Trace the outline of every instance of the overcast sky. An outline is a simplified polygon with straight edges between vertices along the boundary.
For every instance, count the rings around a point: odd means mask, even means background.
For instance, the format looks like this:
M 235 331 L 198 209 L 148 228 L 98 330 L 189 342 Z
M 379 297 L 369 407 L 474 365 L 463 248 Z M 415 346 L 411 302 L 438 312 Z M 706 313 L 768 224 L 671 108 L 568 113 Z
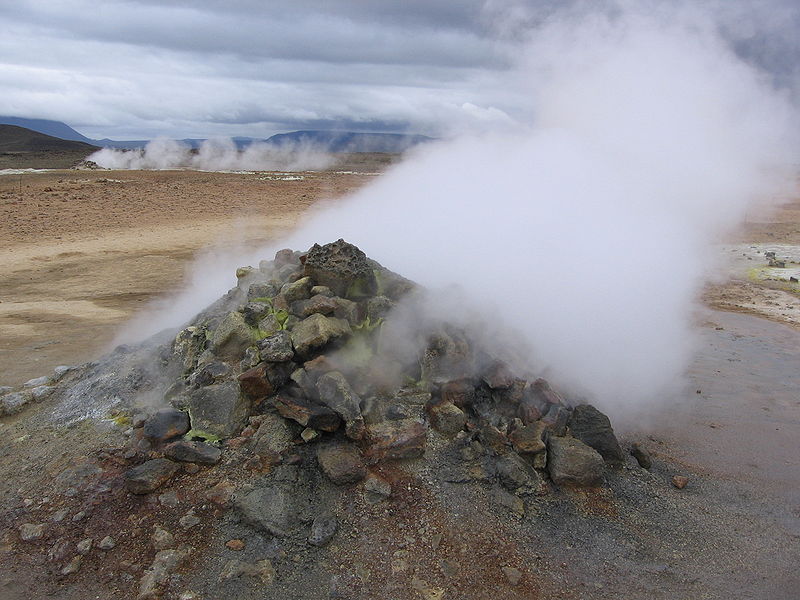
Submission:
M 0 2 L 0 114 L 62 120 L 91 138 L 140 139 L 164 135 L 180 138 L 220 135 L 266 137 L 276 132 L 312 128 L 445 134 L 451 130 L 523 122 L 532 112 L 526 86 L 514 86 L 513 72 L 525 39 L 540 23 L 574 2 L 546 0 L 195 0 L 17 0 Z M 720 24 L 742 53 L 766 66 L 778 83 L 792 89 L 798 68 L 798 2 L 792 0 L 710 0 L 706 3 L 720 14 Z

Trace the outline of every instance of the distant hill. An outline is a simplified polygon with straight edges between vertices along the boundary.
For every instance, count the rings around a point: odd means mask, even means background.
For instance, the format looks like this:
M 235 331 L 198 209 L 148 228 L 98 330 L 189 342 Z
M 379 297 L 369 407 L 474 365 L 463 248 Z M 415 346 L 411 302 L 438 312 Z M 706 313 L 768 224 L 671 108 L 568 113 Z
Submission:
M 387 153 L 401 153 L 419 144 L 432 141 L 430 137 L 419 135 L 384 133 L 366 133 L 342 131 L 303 130 L 274 135 L 266 141 L 273 145 L 296 144 L 306 144 L 329 152 L 338 153 L 346 152 L 353 153 L 370 153 L 374 152 Z
M 370 133 L 343 131 L 311 130 L 302 130 L 273 135 L 267 139 L 240 137 L 232 138 L 240 149 L 254 142 L 265 143 L 277 146 L 304 144 L 319 150 L 334 153 L 402 153 L 419 144 L 429 142 L 432 138 L 422 135 L 387 133 Z M 0 116 L 0 125 L 10 125 L 17 126 L 57 138 L 90 144 L 101 147 L 125 149 L 143 148 L 150 140 L 112 140 L 107 138 L 99 140 L 90 139 L 76 131 L 63 122 L 43 119 L 32 119 L 8 116 Z M 205 139 L 185 139 L 179 140 L 193 148 L 198 148 Z
M 81 141 L 66 140 L 14 125 L 0 125 L 0 168 L 68 168 L 79 162 L 98 149 L 98 147 Z
M 13 125 L 65 140 L 70 140 L 93 144 L 96 144 L 94 140 L 89 139 L 76 131 L 63 122 L 43 119 L 32 119 L 8 116 L 0 116 L 0 125 Z

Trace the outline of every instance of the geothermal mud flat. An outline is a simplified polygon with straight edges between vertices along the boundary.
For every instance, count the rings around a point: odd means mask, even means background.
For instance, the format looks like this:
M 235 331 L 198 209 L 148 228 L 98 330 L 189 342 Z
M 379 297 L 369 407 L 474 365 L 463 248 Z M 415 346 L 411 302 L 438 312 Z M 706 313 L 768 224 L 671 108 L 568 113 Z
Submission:
M 798 464 L 792 441 L 798 433 L 798 332 L 742 314 L 708 313 L 702 349 L 692 374 L 694 386 L 643 427 L 629 428 L 620 447 L 603 415 L 561 397 L 544 382 L 520 379 L 446 324 L 420 329 L 425 344 L 411 362 L 387 329 L 396 303 L 413 292 L 413 284 L 366 260 L 341 241 L 304 253 L 280 252 L 274 261 L 237 271 L 239 285 L 175 336 L 118 349 L 104 359 L 27 384 L 31 407 L 3 422 L 4 526 L 2 585 L 7 596 L 116 597 L 306 597 L 539 598 L 791 597 L 795 588 Z M 635 442 L 651 456 L 635 458 L 628 453 Z
M 348 437 L 346 423 L 331 431 L 335 417 L 291 393 L 269 411 L 255 410 L 239 435 L 217 430 L 209 417 L 170 451 L 153 434 L 152 410 L 187 390 L 149 389 L 158 370 L 191 347 L 192 335 L 158 341 L 161 350 L 128 346 L 97 362 L 29 384 L 22 393 L 39 398 L 1 421 L 0 474 L 3 484 L 2 590 L 4 597 L 129 598 L 153 590 L 167 598 L 262 597 L 579 598 L 792 598 L 797 586 L 798 541 L 800 404 L 797 397 L 800 336 L 794 329 L 745 314 L 710 311 L 701 315 L 702 344 L 691 371 L 691 387 L 641 420 L 610 414 L 624 451 L 622 465 L 603 467 L 603 483 L 575 486 L 557 484 L 536 451 L 527 466 L 518 463 L 520 431 L 538 421 L 515 423 L 516 414 L 504 414 L 495 432 L 479 428 L 482 412 L 455 400 L 465 389 L 448 390 L 442 410 L 443 388 L 406 390 L 403 400 L 374 408 L 383 415 L 372 426 L 425 424 L 425 437 L 405 435 L 407 455 L 372 461 L 369 443 Z M 155 207 L 146 228 L 121 221 L 112 233 L 121 250 L 138 236 L 153 260 L 148 268 L 130 272 L 130 286 L 141 286 L 152 272 L 170 287 L 199 239 L 216 231 L 178 173 L 102 173 L 105 180 L 132 178 L 148 193 L 171 181 L 185 201 L 159 239 L 146 233 L 162 215 Z M 253 290 L 256 307 L 235 305 L 265 335 L 272 320 L 312 318 L 330 304 L 325 293 L 282 306 L 274 294 L 280 289 Z M 212 388 L 246 372 L 254 394 L 265 393 L 263 380 L 283 376 L 274 366 L 264 378 L 259 363 L 243 365 L 246 353 L 220 367 L 215 360 L 172 378 L 194 390 Z M 170 462 L 160 486 L 148 492 L 155 476 L 132 494 L 130 469 L 192 450 L 194 462 Z M 102 220 L 83 219 L 64 229 L 65 243 L 87 243 L 79 237 L 92 234 L 107 244 Z M 226 174 L 192 174 L 220 187 L 220 203 L 228 188 L 264 190 L 261 183 Z M 32 295 L 54 294 L 64 284 L 36 282 L 35 270 L 14 280 Z M 110 259 L 105 273 L 87 263 L 96 288 L 114 285 L 120 271 Z M 332 175 L 316 195 L 335 194 L 337 182 L 357 186 L 369 176 Z M 370 337 L 380 317 L 376 312 L 370 322 L 352 314 L 351 335 Z M 364 465 L 347 450 L 325 459 L 324 441 L 357 446 Z M 628 453 L 635 442 L 651 453 L 651 468 L 644 468 Z M 60 256 L 49 251 L 52 277 L 78 256 Z M 300 266 L 286 254 L 285 277 L 295 277 Z M 244 293 L 250 293 L 249 270 L 238 272 Z M 107 248 L 85 246 L 87 262 Z M 359 418 L 351 413 L 349 432 L 358 438 Z M 502 391 L 504 377 L 483 373 Z M 300 206 L 308 187 L 291 190 Z M 28 365 L 30 375 L 44 375 L 51 370 Z M 681 490 L 672 483 L 675 475 L 689 479 Z M 97 358 L 96 345 L 86 344 L 87 358 Z M 12 346 L 13 364 L 26 355 Z M 157 268 L 167 255 L 174 261 L 170 268 Z M 255 194 L 242 212 L 256 211 Z M 263 352 L 280 352 L 271 342 Z M 100 189 L 117 181 L 94 183 Z M 217 447 L 214 437 L 229 438 Z

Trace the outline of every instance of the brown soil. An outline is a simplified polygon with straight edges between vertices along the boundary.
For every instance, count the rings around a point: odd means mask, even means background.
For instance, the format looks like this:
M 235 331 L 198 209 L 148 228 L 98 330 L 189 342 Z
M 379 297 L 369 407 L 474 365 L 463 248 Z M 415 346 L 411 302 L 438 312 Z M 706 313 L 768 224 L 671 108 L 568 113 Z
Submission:
M 107 348 L 120 324 L 129 319 L 146 301 L 181 288 L 187 267 L 198 250 L 208 246 L 253 248 L 277 239 L 292 228 L 317 201 L 339 198 L 373 179 L 373 175 L 335 172 L 305 173 L 302 180 L 281 180 L 282 174 L 241 174 L 182 171 L 70 171 L 0 176 L 0 385 L 17 385 L 30 378 L 45 374 L 58 364 L 76 364 L 92 359 Z M 384 162 L 380 158 L 364 166 L 374 168 Z

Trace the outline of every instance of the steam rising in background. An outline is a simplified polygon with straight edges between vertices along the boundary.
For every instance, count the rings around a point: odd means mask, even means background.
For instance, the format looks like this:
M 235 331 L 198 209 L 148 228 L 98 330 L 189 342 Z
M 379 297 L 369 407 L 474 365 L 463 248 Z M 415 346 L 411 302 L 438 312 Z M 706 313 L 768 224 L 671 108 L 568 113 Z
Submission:
M 790 190 L 797 147 L 795 114 L 787 98 L 769 86 L 767 76 L 738 58 L 718 33 L 713 21 L 696 11 L 652 12 L 626 10 L 613 14 L 554 14 L 521 48 L 519 65 L 509 76 L 508 87 L 530 95 L 531 119 L 511 132 L 507 129 L 430 145 L 346 202 L 319 213 L 281 245 L 299 249 L 343 237 L 389 268 L 434 290 L 434 309 L 465 317 L 483 331 L 492 322 L 519 333 L 530 350 L 524 361 L 565 389 L 582 394 L 613 413 L 665 399 L 682 387 L 693 348 L 692 319 L 699 291 L 716 266 L 714 243 L 743 219 L 747 208 L 758 202 L 779 202 Z M 270 257 L 278 246 L 229 261 L 225 280 L 201 280 L 181 298 L 220 296 L 233 282 L 233 267 Z M 182 313 L 171 312 L 156 326 L 175 325 L 191 316 L 185 305 Z M 488 341 L 502 348 L 506 339 L 498 334 Z
M 116 169 L 176 169 L 185 168 L 209 171 L 299 171 L 324 169 L 333 164 L 334 160 L 330 154 L 305 144 L 283 144 L 278 146 L 257 142 L 252 143 L 240 150 L 231 138 L 215 138 L 203 141 L 195 153 L 189 145 L 173 140 L 159 138 L 148 143 L 142 150 L 122 150 L 105 148 L 94 153 L 86 159 L 93 161 L 103 168 Z

